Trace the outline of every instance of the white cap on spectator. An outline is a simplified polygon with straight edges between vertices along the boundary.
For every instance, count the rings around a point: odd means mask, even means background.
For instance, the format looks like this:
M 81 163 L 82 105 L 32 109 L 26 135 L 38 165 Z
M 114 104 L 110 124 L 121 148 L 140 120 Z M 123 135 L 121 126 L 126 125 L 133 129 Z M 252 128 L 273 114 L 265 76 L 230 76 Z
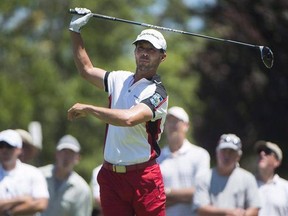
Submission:
M 183 108 L 175 106 L 174 106 L 168 109 L 168 115 L 172 115 L 180 120 L 181 120 L 186 123 L 189 123 L 189 117 L 185 110 Z
M 270 142 L 262 140 L 258 141 L 255 144 L 256 151 L 260 151 L 262 149 L 267 148 L 274 152 L 277 157 L 278 160 L 281 161 L 283 157 L 282 151 L 278 146 L 277 144 Z
M 1 131 L 0 134 L 0 142 L 5 142 L 10 145 L 17 148 L 22 148 L 22 141 L 21 137 L 16 131 L 11 129 L 6 129 L 8 130 Z
M 239 152 L 241 155 L 242 151 L 242 144 L 240 138 L 234 134 L 224 134 L 220 137 L 217 148 L 218 150 L 222 149 L 226 149 L 227 148 L 232 149 Z
M 36 145 L 33 141 L 33 139 L 31 135 L 28 131 L 21 129 L 17 129 L 14 131 L 18 132 L 22 139 L 22 142 L 26 144 L 30 145 L 38 149 L 42 149 L 40 147 Z
M 63 149 L 69 149 L 77 153 L 80 152 L 81 148 L 79 143 L 76 138 L 70 135 L 66 135 L 62 137 L 59 141 L 57 145 L 56 149 L 59 151 Z

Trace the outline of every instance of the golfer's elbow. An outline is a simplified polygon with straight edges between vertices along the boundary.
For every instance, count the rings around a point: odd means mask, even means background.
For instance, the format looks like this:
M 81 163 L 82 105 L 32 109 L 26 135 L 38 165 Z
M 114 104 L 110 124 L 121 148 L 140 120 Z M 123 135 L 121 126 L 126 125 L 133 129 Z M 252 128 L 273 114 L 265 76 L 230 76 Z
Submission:
M 128 119 L 123 120 L 125 119 L 123 119 L 120 124 L 120 126 L 127 127 L 132 127 L 136 125 L 137 125 L 137 121 L 136 123 L 133 119 L 128 118 Z
M 121 126 L 126 127 L 132 127 L 140 123 L 141 123 L 134 115 L 130 115 L 127 113 L 124 115 L 123 115 L 120 122 Z
M 90 69 L 87 67 L 80 67 L 82 68 L 78 68 L 79 73 L 81 77 L 85 79 L 89 79 L 90 75 L 90 71 L 89 73 Z

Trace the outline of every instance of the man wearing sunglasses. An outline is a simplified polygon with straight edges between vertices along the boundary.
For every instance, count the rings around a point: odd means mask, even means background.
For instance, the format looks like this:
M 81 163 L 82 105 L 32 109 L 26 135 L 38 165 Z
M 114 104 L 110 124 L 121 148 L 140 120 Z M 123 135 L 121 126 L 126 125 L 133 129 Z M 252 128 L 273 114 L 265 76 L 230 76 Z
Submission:
M 275 173 L 276 169 L 280 166 L 283 156 L 282 152 L 278 145 L 274 143 L 266 141 L 257 141 L 255 144 L 255 149 L 257 153 L 258 157 L 257 166 L 257 171 L 256 176 L 260 194 L 262 204 L 262 208 L 259 212 L 259 216 L 273 215 L 278 216 L 288 216 L 288 181 L 282 178 Z
M 47 208 L 49 195 L 46 182 L 44 177 L 36 167 L 21 162 L 18 158 L 21 153 L 22 147 L 22 140 L 20 135 L 14 130 L 9 129 L 0 132 L 0 215 L 8 216 L 15 215 L 33 216 L 38 212 L 40 212 Z

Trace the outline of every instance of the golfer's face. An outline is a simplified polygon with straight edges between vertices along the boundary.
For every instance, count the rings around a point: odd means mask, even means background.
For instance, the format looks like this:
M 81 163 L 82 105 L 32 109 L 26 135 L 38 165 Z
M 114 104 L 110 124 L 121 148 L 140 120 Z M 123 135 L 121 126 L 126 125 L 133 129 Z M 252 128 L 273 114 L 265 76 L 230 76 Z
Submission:
M 140 41 L 138 42 L 137 42 L 135 50 L 135 56 L 137 65 L 140 70 L 145 70 L 149 71 L 152 70 L 156 70 L 160 63 L 160 62 L 164 60 L 166 56 L 165 53 L 162 52 L 154 47 L 150 42 L 146 41 Z

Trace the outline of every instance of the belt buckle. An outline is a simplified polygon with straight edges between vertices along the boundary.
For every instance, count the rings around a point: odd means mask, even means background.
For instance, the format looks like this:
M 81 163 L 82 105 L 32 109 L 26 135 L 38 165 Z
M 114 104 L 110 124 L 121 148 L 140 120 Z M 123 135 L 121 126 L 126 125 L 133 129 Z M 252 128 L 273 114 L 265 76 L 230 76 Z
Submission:
M 126 173 L 126 167 L 125 166 L 117 165 L 113 165 L 113 171 L 117 173 Z

